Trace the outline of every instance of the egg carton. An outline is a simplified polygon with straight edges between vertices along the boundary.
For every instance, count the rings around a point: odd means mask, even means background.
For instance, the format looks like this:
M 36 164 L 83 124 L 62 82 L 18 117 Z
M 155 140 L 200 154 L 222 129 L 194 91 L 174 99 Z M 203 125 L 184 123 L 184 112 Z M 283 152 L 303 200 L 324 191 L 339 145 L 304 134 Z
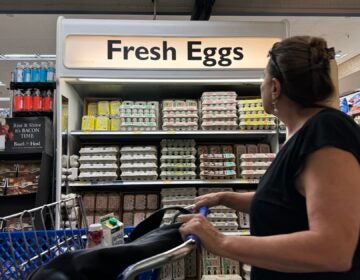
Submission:
M 80 164 L 93 163 L 98 163 L 96 164 L 105 163 L 111 163 L 116 164 L 118 161 L 118 157 L 115 155 L 98 155 L 94 154 L 96 155 L 88 155 L 80 156 L 79 160 Z
M 219 104 L 229 106 L 231 105 L 235 107 L 236 109 L 236 106 L 237 102 L 235 98 L 226 98 L 222 99 L 222 98 L 211 99 L 206 98 L 202 99 L 202 106 L 210 105 L 210 106 L 214 104 L 217 105 Z
M 238 224 L 239 223 L 230 221 L 228 222 L 214 222 L 212 223 L 214 227 L 215 227 L 221 231 L 226 232 L 237 232 L 238 230 Z
M 139 125 L 140 123 L 140 126 L 145 123 L 147 124 L 150 123 L 156 123 L 157 119 L 154 117 L 147 117 L 141 116 L 143 117 L 120 117 L 120 119 L 121 123 L 128 126 L 131 124 Z
M 236 92 L 232 91 L 215 91 L 213 92 L 203 92 L 202 94 L 202 98 L 220 97 L 223 98 L 230 97 L 237 98 L 237 96 Z
M 197 192 L 196 188 L 174 188 L 164 189 L 164 187 L 161 191 L 161 195 L 162 197 L 171 196 L 177 196 L 175 195 L 184 196 L 196 196 Z
M 200 167 L 200 169 L 231 169 L 236 168 L 236 166 L 235 162 L 201 162 Z
M 161 163 L 195 163 L 196 159 L 195 156 L 191 155 L 162 155 L 160 159 Z
M 130 154 L 137 153 L 135 154 L 142 153 L 148 153 L 152 154 L 157 153 L 157 147 L 155 146 L 123 146 L 120 150 L 121 154 Z
M 200 174 L 200 179 L 203 180 L 227 180 L 236 179 L 236 174 L 220 174 L 222 175 L 216 174 L 209 174 L 205 172 L 207 171 L 201 171 Z
M 200 157 L 200 161 L 203 162 L 234 162 L 235 160 L 235 155 L 232 153 L 221 153 L 219 154 L 201 154 Z
M 201 109 L 202 115 L 205 114 L 211 114 L 211 112 L 218 113 L 222 112 L 226 112 L 226 114 L 230 113 L 231 114 L 237 113 L 237 109 L 235 105 L 231 104 L 221 104 L 217 103 L 219 104 L 203 105 Z
M 231 192 L 235 191 L 231 188 L 216 187 L 213 187 L 209 188 L 199 188 L 199 195 L 202 195 L 210 193 L 223 192 Z M 220 205 L 212 208 L 217 209 L 225 209 L 228 207 L 222 206 L 224 205 Z
M 170 148 L 172 147 L 176 148 L 187 147 L 195 147 L 196 143 L 195 140 L 191 139 L 184 139 L 180 140 L 170 139 L 163 139 L 161 142 L 161 147 L 166 147 Z
M 238 105 L 240 106 L 244 106 L 256 104 L 262 105 L 263 103 L 262 99 L 258 98 L 259 99 L 246 99 L 238 100 Z
M 224 114 L 218 113 L 210 113 L 202 114 L 202 119 L 207 119 L 205 120 L 212 119 L 235 119 L 237 118 L 237 114 L 233 112 L 233 113 Z
M 239 217 L 235 214 L 237 213 L 222 213 L 218 212 L 216 213 L 212 212 L 208 214 L 207 219 L 212 222 L 223 222 L 230 221 L 236 222 L 236 221 L 238 218 Z
M 113 163 L 84 163 L 86 164 L 81 164 L 81 166 L 79 168 L 80 172 L 86 172 L 103 171 L 115 172 L 119 169 L 117 164 Z
M 197 152 L 197 151 L 195 148 L 191 147 L 180 148 L 174 147 L 163 147 L 161 150 L 162 155 L 191 155 L 195 156 Z
M 149 170 L 156 171 L 157 169 L 157 163 L 155 162 L 145 162 L 135 161 L 137 162 L 133 162 L 123 163 L 120 168 L 122 172 L 123 171 L 140 170 Z
M 186 197 L 188 198 L 184 198 L 178 199 L 180 198 L 173 199 L 167 198 L 169 199 L 163 199 L 162 202 L 163 207 L 167 207 L 173 205 L 192 205 L 194 202 L 194 197 Z
M 118 177 L 118 176 L 116 172 L 80 172 L 79 179 L 81 181 L 96 181 L 100 182 L 105 181 L 115 181 Z
M 107 155 L 115 155 L 119 153 L 119 147 L 117 146 L 85 146 L 87 147 L 82 147 L 79 152 L 80 155 L 100 155 L 98 154 Z
M 167 163 L 165 164 L 161 164 L 160 169 L 163 171 L 170 171 L 174 172 L 175 171 L 190 171 L 195 172 L 197 167 L 196 166 L 194 163 L 172 163 L 172 164 Z
M 260 179 L 266 172 L 266 170 L 259 169 L 257 170 L 242 170 L 241 173 L 241 178 L 248 179 Z
M 239 126 L 233 122 L 231 123 L 233 124 L 226 124 L 226 122 L 217 122 L 218 124 L 214 124 L 210 122 L 206 122 L 201 125 L 202 130 L 220 131 L 227 130 L 238 130 L 238 128 Z M 219 124 L 221 123 L 223 123 L 224 124 Z
M 192 180 L 196 179 L 196 173 L 193 171 L 161 171 L 160 176 L 162 180 Z
M 163 130 L 166 131 L 195 131 L 199 129 L 198 125 L 195 125 L 191 126 L 175 126 L 177 127 L 171 126 L 172 127 L 167 126 L 163 126 Z
M 142 101 L 130 103 L 129 101 L 123 101 L 123 102 L 120 107 L 120 111 L 122 109 L 134 109 L 149 110 L 149 109 L 156 110 L 158 107 L 159 109 L 159 104 L 157 101 L 145 102 L 140 102 Z
M 203 275 L 201 279 L 202 280 L 243 280 L 241 276 L 237 274 L 225 274 L 223 275 L 219 274 L 217 275 Z
M 275 120 L 277 118 L 274 116 L 269 114 L 263 113 L 265 114 L 252 114 L 247 113 L 243 114 L 240 114 L 239 117 L 240 120 L 245 120 L 243 121 L 254 119 L 263 119 L 267 120 L 267 119 L 271 120 Z
M 173 111 L 169 112 L 163 112 L 163 119 L 172 118 L 191 118 L 198 119 L 198 115 L 197 111 L 196 113 L 192 111 Z
M 215 213 L 213 214 L 219 213 L 223 214 L 224 213 L 231 213 L 236 214 L 236 211 L 235 210 L 224 206 L 219 206 L 221 207 L 215 206 L 217 207 L 211 207 L 210 209 L 210 213 Z
M 158 176 L 159 175 L 155 172 L 123 172 L 121 175 L 121 179 L 125 181 L 150 181 L 157 180 Z
M 272 161 L 275 159 L 276 155 L 275 153 L 261 153 L 251 154 L 247 153 L 249 154 L 243 154 L 240 156 L 240 160 L 243 161 L 257 162 L 258 161 Z
M 240 164 L 240 168 L 243 170 L 254 170 L 261 169 L 265 170 L 271 165 L 271 161 L 265 162 L 260 162 L 262 161 L 256 162 L 251 162 L 245 161 L 247 162 L 241 162 Z
M 193 124 L 197 124 L 199 119 L 196 115 L 196 117 L 192 117 L 184 116 L 186 117 L 181 117 L 175 116 L 177 117 L 164 117 L 162 118 L 163 122 L 163 124 L 172 125 L 170 124 L 176 123 L 174 124 L 180 123 Z
M 127 155 L 122 155 L 120 159 L 121 164 L 128 163 L 135 163 L 139 162 L 144 163 L 157 163 L 157 156 L 154 154 L 125 154 Z

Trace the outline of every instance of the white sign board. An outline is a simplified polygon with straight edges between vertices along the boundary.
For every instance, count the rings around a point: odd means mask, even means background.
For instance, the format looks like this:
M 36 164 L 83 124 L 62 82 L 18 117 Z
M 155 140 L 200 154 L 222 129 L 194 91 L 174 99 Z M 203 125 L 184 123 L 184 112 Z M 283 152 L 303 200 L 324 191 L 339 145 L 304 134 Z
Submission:
M 268 60 L 267 55 L 269 50 L 275 42 L 280 41 L 280 38 L 227 37 L 212 37 L 208 38 L 194 37 L 134 37 L 84 35 L 70 35 L 65 39 L 64 62 L 65 67 L 76 69 L 260 69 L 265 67 Z

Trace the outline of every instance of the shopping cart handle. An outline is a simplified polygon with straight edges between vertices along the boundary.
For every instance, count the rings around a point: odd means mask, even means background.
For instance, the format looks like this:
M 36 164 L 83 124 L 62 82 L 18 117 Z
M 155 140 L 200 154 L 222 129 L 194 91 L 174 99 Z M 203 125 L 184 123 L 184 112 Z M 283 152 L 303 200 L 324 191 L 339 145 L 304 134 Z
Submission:
M 199 237 L 193 234 L 190 234 L 185 237 L 185 239 L 186 241 L 191 240 L 195 241 L 195 243 L 199 246 L 201 245 L 201 241 Z M 207 216 L 209 212 L 209 208 L 207 206 L 204 206 L 200 207 L 200 208 L 198 213 L 203 216 L 205 217 Z

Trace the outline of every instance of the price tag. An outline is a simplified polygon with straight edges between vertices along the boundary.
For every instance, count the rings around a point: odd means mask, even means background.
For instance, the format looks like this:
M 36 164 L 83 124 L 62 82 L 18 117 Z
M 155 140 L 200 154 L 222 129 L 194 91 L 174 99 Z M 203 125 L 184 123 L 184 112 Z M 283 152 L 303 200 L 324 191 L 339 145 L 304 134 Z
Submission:
M 168 180 L 164 180 L 163 183 L 165 185 L 171 184 L 172 181 Z
M 176 133 L 175 132 L 174 130 L 171 130 L 167 131 L 167 135 L 168 134 L 172 135 Z
M 133 131 L 132 134 L 142 134 L 142 131 Z

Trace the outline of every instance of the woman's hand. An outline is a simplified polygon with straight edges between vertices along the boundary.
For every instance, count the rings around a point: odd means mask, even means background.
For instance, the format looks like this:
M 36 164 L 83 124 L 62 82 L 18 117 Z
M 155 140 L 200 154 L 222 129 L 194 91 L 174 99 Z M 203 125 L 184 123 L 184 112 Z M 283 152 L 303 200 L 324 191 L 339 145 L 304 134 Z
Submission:
M 199 237 L 204 248 L 210 252 L 215 254 L 219 253 L 223 243 L 226 236 L 216 229 L 207 219 L 207 218 L 199 214 L 191 214 L 187 215 L 183 215 L 179 216 L 179 220 L 184 223 L 179 230 L 182 237 L 185 241 L 186 235 L 193 234 Z
M 199 208 L 203 206 L 212 207 L 219 205 L 220 205 L 220 201 L 222 193 L 220 192 L 218 193 L 211 193 L 197 197 L 195 198 L 194 202 L 195 202 L 193 211 L 196 212 L 200 209 Z

